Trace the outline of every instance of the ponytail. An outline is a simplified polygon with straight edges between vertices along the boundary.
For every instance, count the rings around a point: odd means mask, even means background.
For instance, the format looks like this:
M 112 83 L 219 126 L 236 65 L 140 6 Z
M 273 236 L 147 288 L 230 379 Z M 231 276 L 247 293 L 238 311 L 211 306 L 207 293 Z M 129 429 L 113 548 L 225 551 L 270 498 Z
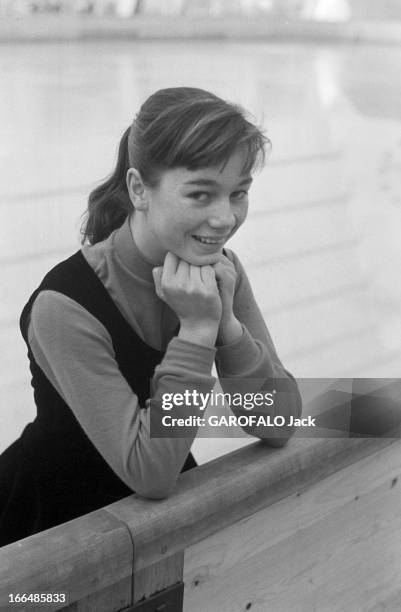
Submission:
M 240 107 L 225 101 L 210 92 L 201 89 L 188 87 L 178 87 L 158 90 L 143 103 L 132 124 L 124 133 L 119 146 L 117 162 L 114 171 L 108 179 L 90 193 L 85 221 L 82 226 L 82 243 L 94 244 L 104 240 L 116 229 L 120 227 L 133 209 L 128 193 L 126 182 L 127 171 L 131 167 L 138 171 L 145 185 L 152 189 L 157 189 L 164 171 L 175 168 L 184 168 L 192 170 L 225 164 L 232 155 L 241 148 L 245 155 L 242 174 L 250 173 L 263 166 L 265 159 L 265 147 L 270 146 L 270 142 L 261 129 L 248 119 L 244 110 Z
M 131 127 L 124 132 L 119 145 L 118 155 L 115 169 L 108 179 L 103 183 L 94 189 L 89 195 L 87 211 L 85 212 L 86 218 L 81 226 L 82 244 L 87 240 L 91 245 L 106 239 L 113 231 L 121 226 L 132 210 L 132 205 L 130 201 L 126 184 L 126 175 L 130 165 L 128 155 L 128 138 Z

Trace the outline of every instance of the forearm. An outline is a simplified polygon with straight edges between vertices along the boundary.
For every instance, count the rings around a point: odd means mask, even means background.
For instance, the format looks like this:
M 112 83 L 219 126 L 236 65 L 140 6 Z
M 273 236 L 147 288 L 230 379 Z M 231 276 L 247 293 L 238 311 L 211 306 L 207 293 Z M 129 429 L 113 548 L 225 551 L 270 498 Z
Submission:
M 182 402 L 182 405 L 175 401 L 175 397 L 187 394 L 190 398 L 194 391 L 202 395 L 210 394 L 215 384 L 215 377 L 211 375 L 211 371 L 215 356 L 215 349 L 193 343 L 178 337 L 171 340 L 162 363 L 156 368 L 152 383 L 152 392 L 147 413 L 147 421 L 148 435 L 142 440 L 149 448 L 149 455 L 158 458 L 164 472 L 162 476 L 155 475 L 157 479 L 159 490 L 166 495 L 170 492 L 177 479 L 197 432 L 198 427 L 194 425 L 186 428 L 162 425 L 162 418 L 166 416 L 180 419 L 184 419 L 194 413 L 191 407 L 191 403 Z M 174 409 L 170 411 L 172 404 Z
M 104 327 L 85 310 L 64 295 L 47 292 L 39 297 L 39 308 L 35 305 L 33 311 L 35 325 L 29 325 L 29 340 L 36 361 L 46 376 L 70 408 L 91 441 L 116 474 L 133 490 L 146 497 L 159 498 L 167 496 L 174 485 L 187 456 L 196 432 L 194 428 L 188 438 L 150 438 L 150 410 L 139 405 L 138 398 L 120 372 L 116 362 L 111 339 Z M 216 379 L 210 375 L 216 349 L 189 344 L 175 338 L 168 347 L 164 359 L 156 369 L 153 380 L 154 398 L 160 398 L 164 392 L 174 393 L 190 387 L 210 391 Z
M 290 374 L 284 370 L 278 372 L 278 377 L 266 379 L 263 385 L 254 384 L 248 380 L 241 388 L 237 386 L 236 392 L 241 394 L 246 400 L 247 410 L 242 406 L 231 406 L 232 412 L 237 416 L 250 416 L 254 419 L 242 427 L 245 432 L 260 439 L 273 446 L 284 446 L 295 432 L 294 420 L 301 416 L 302 408 L 302 401 L 297 384 Z
M 275 351 L 269 351 L 269 347 L 260 341 L 253 338 L 244 325 L 242 337 L 232 344 L 219 347 L 216 363 L 221 386 L 226 393 L 240 393 L 243 397 L 246 392 L 248 399 L 257 393 L 264 394 L 272 394 L 273 404 L 268 403 L 261 406 L 256 405 L 250 410 L 232 406 L 232 410 L 235 415 L 259 415 L 269 416 L 273 423 L 276 416 L 284 416 L 286 424 L 292 422 L 292 418 L 298 418 L 302 410 L 302 403 L 297 384 L 295 380 L 283 366 L 277 358 Z M 250 426 L 243 428 L 247 433 L 264 439 L 269 443 L 276 446 L 285 444 L 294 431 L 294 427 L 280 426 L 267 428 Z
M 205 323 L 191 324 L 181 324 L 179 329 L 178 338 L 186 342 L 208 348 L 212 348 L 214 349 L 216 341 L 218 327 L 216 323 L 212 322 L 203 322 Z

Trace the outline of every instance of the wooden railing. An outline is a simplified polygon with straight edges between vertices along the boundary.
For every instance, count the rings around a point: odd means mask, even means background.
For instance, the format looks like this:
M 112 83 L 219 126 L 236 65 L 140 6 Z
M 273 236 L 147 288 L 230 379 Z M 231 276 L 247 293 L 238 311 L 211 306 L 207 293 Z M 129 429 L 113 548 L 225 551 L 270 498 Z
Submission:
M 85 516 L 0 549 L 0 610 L 60 609 L 79 611 L 156 610 L 165 612 L 200 611 L 239 612 L 245 610 L 357 610 L 396 609 L 401 603 L 401 571 L 400 554 L 401 518 L 400 508 L 401 456 L 399 438 L 360 438 L 304 439 L 295 437 L 282 449 L 272 449 L 258 442 L 181 475 L 174 494 L 164 501 L 149 501 L 134 495 Z M 65 594 L 66 602 L 37 603 L 9 602 L 22 597 L 37 594 Z M 159 592 L 152 606 L 148 599 Z M 182 605 L 182 582 L 184 586 L 184 600 Z

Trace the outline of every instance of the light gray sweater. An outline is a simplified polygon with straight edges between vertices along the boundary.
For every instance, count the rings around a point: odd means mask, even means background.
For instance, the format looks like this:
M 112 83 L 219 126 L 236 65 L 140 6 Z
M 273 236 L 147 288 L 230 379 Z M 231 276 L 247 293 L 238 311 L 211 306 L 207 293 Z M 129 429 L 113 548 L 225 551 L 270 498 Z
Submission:
M 142 410 L 136 397 L 118 368 L 110 336 L 102 324 L 80 305 L 64 295 L 47 289 L 37 296 L 32 309 L 28 332 L 29 342 L 37 363 L 58 392 L 71 409 L 92 442 L 118 476 L 131 488 L 144 497 L 161 498 L 169 494 L 176 481 L 194 438 L 150 438 L 149 410 Z M 299 416 L 301 409 L 296 383 L 282 366 L 255 300 L 247 277 L 238 259 L 231 251 L 227 252 L 237 271 L 237 282 L 234 300 L 234 313 L 243 326 L 243 335 L 232 344 L 210 348 L 185 341 L 174 335 L 179 322 L 175 314 L 155 293 L 152 274 L 153 264 L 145 260 L 133 242 L 128 220 L 103 242 L 82 248 L 83 254 L 134 331 L 149 345 L 166 353 L 151 382 L 152 399 L 161 399 L 163 393 L 176 393 L 195 388 L 200 392 L 209 392 L 216 382 L 211 372 L 215 359 L 219 378 L 242 377 L 249 379 L 286 378 L 294 391 L 285 402 L 287 415 Z

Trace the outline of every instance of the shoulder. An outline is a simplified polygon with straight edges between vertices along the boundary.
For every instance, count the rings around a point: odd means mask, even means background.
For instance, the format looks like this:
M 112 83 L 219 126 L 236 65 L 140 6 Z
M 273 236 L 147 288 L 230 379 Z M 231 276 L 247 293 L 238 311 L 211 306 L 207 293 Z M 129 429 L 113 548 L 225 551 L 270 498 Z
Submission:
M 36 297 L 31 309 L 29 327 L 29 338 L 46 343 L 54 342 L 59 346 L 68 341 L 68 345 L 74 337 L 82 339 L 86 337 L 95 335 L 104 339 L 108 339 L 109 335 L 100 321 L 91 314 L 83 307 L 73 299 L 60 292 L 52 290 L 42 290 Z
M 80 250 L 57 264 L 47 272 L 40 284 L 39 289 L 53 286 L 56 287 L 64 282 L 65 283 L 69 277 L 75 278 L 77 271 L 82 265 L 82 256 Z
M 31 311 L 31 320 L 39 321 L 43 322 L 55 320 L 61 320 L 72 314 L 80 316 L 84 316 L 85 313 L 89 314 L 83 307 L 74 300 L 63 293 L 56 290 L 48 289 L 44 289 L 38 293 L 33 303 Z

